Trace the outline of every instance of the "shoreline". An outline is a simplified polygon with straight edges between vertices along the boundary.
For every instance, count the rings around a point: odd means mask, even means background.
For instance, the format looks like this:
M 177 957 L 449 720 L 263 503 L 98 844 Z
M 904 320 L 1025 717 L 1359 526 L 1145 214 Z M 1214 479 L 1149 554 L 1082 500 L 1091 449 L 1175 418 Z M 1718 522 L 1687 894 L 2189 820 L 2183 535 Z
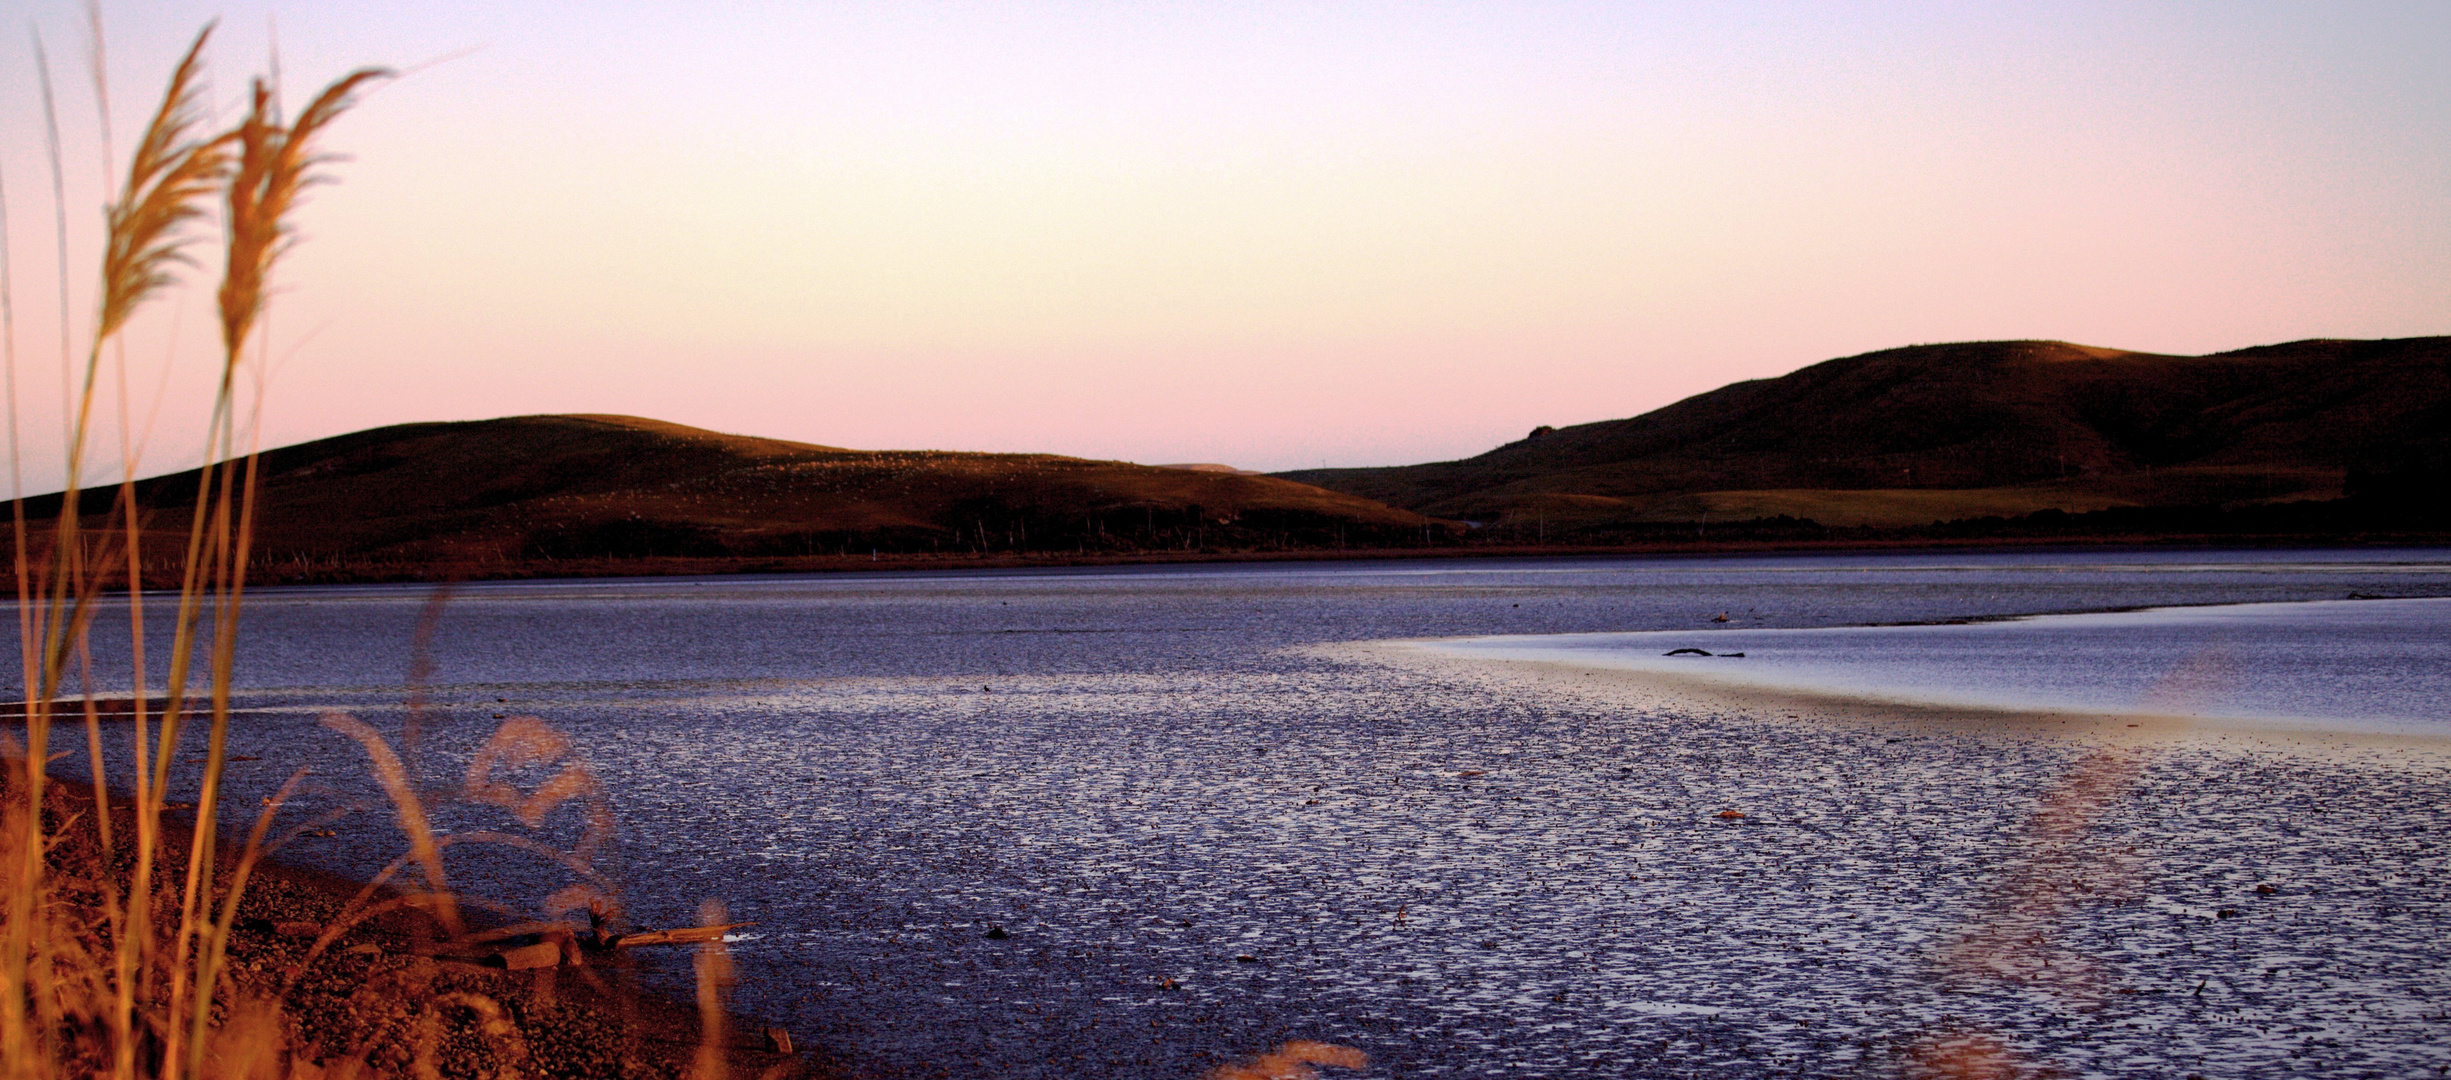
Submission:
M 1732 714 L 1756 721 L 1896 732 L 1920 736 L 1997 737 L 2073 742 L 2094 745 L 2259 747 L 2319 755 L 2378 752 L 2436 758 L 2451 765 L 2451 734 L 2364 732 L 2289 727 L 2141 711 L 2109 712 L 1958 705 L 1850 694 L 1757 687 L 1707 677 L 1616 668 L 1558 660 L 1503 659 L 1442 654 L 1423 647 L 1430 639 L 1312 645 L 1323 656 L 1406 667 L 1465 671 L 1545 692 L 1600 696 L 1617 705 L 1712 715 Z
M 475 561 L 373 562 L 286 573 L 278 564 L 265 564 L 249 574 L 250 587 L 765 575 L 881 573 L 1310 562 L 1322 563 L 1500 559 L 1592 559 L 1618 557 L 1694 557 L 1845 553 L 2095 551 L 2213 551 L 2439 549 L 2451 545 L 2451 536 L 2435 534 L 2278 535 L 2169 534 L 2149 536 L 1994 538 L 1935 537 L 1651 542 L 1595 545 L 1457 545 L 1392 548 L 1331 548 L 1110 552 L 881 553 L 871 558 L 847 555 Z M 147 577 L 147 591 L 176 586 L 177 581 Z M 105 593 L 124 594 L 124 585 L 108 585 Z

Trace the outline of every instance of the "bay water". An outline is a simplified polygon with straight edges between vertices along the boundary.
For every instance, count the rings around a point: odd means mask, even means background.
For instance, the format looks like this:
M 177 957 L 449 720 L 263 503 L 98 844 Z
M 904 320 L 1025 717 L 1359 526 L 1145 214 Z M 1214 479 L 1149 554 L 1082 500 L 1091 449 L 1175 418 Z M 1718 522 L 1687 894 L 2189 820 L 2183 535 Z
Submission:
M 576 761 L 603 785 L 616 840 L 597 860 L 639 924 L 684 925 L 708 897 L 744 921 L 736 1004 L 874 1075 L 1186 1077 L 1292 1038 L 1347 1043 L 1371 1055 L 1367 1076 L 1891 1075 L 1949 1039 L 1993 1039 L 2017 1060 L 2079 1074 L 2401 1073 L 2450 1063 L 2451 775 L 2436 754 L 2193 746 L 2132 751 L 2132 777 L 2084 823 L 2086 887 L 2038 934 L 2083 984 L 1967 976 L 1945 958 L 2000 910 L 2003 868 L 2031 863 L 2037 818 L 2101 750 L 2064 741 L 1898 733 L 1578 690 L 1468 664 L 1379 662 L 1359 642 L 1436 640 L 1458 660 L 1537 659 L 1640 669 L 1674 647 L 1745 653 L 1746 678 L 1817 692 L 2009 707 L 2128 710 L 2184 667 L 2201 691 L 2163 705 L 2257 723 L 2423 734 L 2439 730 L 2449 550 L 2025 551 L 1636 559 L 1458 560 L 256 589 L 243 616 L 231 777 L 239 807 L 309 768 L 300 814 L 341 814 L 283 857 L 362 876 L 402 849 L 363 750 L 322 723 L 335 711 L 367 721 L 403 750 L 447 830 L 524 828 L 499 807 L 453 798 L 477 749 L 510 717 L 533 716 L 572 739 L 571 754 L 508 779 L 531 786 Z M 453 848 L 454 885 L 524 912 L 571 881 L 568 870 L 509 848 Z M 97 618 L 97 684 L 125 684 L 124 606 Z M 574 805 L 534 832 L 568 848 L 586 827 Z M 649 976 L 685 991 L 687 958 L 674 955 Z

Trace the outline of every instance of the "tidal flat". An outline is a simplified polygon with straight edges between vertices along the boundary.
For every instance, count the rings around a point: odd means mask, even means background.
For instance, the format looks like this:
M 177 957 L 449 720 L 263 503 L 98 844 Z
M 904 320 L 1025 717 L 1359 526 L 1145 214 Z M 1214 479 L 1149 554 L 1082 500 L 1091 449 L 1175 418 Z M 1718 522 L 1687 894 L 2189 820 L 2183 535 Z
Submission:
M 1976 1057 L 2033 1075 L 2410 1075 L 2451 1066 L 2451 752 L 2421 715 L 2389 738 L 2329 729 L 2129 729 L 2107 705 L 2074 731 L 2006 722 L 2009 710 L 1873 702 L 1857 694 L 1718 694 L 1605 666 L 1438 654 L 1423 639 L 1674 631 L 1714 650 L 1746 633 L 2135 609 L 2451 596 L 2451 551 L 2037 552 L 1409 563 L 629 581 L 264 590 L 243 624 L 234 782 L 247 796 L 311 767 L 306 813 L 351 811 L 283 853 L 292 860 L 364 876 L 401 849 L 362 752 L 318 719 L 342 710 L 393 736 L 453 830 L 510 828 L 500 807 L 449 799 L 477 746 L 508 717 L 534 715 L 564 733 L 608 797 L 617 842 L 601 860 L 635 921 L 673 926 L 716 897 L 740 920 L 738 1005 L 872 1075 L 1184 1077 L 1293 1038 L 1352 1045 L 1371 1057 L 1359 1076 L 1887 1076 Z M 471 845 L 454 850 L 456 886 L 531 911 L 570 874 L 525 852 Z M 565 813 L 535 835 L 567 847 L 583 823 Z M 686 988 L 685 957 L 654 974 Z

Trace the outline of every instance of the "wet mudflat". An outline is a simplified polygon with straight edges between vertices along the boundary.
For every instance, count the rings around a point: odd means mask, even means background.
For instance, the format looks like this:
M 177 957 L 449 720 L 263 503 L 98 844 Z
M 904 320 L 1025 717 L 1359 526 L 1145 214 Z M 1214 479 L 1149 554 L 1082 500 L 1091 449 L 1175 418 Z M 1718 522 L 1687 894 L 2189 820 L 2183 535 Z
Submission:
M 620 840 L 606 863 L 640 922 L 685 923 L 706 896 L 755 924 L 738 943 L 740 1004 L 882 1076 L 1184 1076 L 1292 1037 L 1365 1049 L 1373 1076 L 1892 1075 L 1939 1054 L 1997 1055 L 2032 1069 L 2103 1075 L 2407 1075 L 2451 1063 L 2451 767 L 2438 751 L 2222 737 L 2133 742 L 1920 733 L 1650 695 L 1619 680 L 1418 658 L 1344 642 L 1480 634 L 1831 626 L 2135 606 L 2451 593 L 2442 553 L 1907 556 L 617 583 L 469 587 L 439 610 L 417 767 L 439 793 L 503 716 L 536 714 L 567 733 L 611 796 Z M 250 711 L 233 739 L 242 783 L 268 788 L 311 763 L 317 808 L 372 801 L 361 754 L 314 719 L 341 707 L 398 736 L 412 634 L 426 589 L 273 590 L 248 624 Z M 528 855 L 468 847 L 454 867 L 467 890 L 531 905 L 569 878 Z M 293 856 L 364 874 L 399 850 L 387 813 L 345 817 Z M 446 828 L 504 827 L 496 807 L 440 805 Z

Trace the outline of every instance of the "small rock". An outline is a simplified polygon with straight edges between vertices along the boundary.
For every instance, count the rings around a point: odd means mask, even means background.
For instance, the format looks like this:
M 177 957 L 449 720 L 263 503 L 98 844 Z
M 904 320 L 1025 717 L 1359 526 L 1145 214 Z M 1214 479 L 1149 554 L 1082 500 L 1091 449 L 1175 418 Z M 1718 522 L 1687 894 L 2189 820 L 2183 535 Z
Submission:
M 2221 919 L 2228 919 L 2235 918 L 2240 916 L 2240 911 L 2234 908 L 2222 908 L 2217 910 L 2216 914 L 2216 918 Z
M 789 1055 L 794 1052 L 790 1034 L 784 1028 L 768 1026 L 764 1031 L 766 1048 L 771 1053 Z
M 2269 884 L 2258 884 L 2253 890 L 2257 895 L 2264 896 L 2274 895 L 2278 892 L 2277 888 Z
M 1258 962 L 1258 956 L 1251 954 L 1238 954 L 1235 958 L 1237 962 L 1248 963 L 1254 963 Z
M 558 943 L 544 942 L 506 950 L 491 958 L 487 966 L 492 966 L 496 961 L 506 970 L 526 970 L 559 966 L 562 959 L 562 951 Z
M 988 940 L 1006 940 L 1010 937 L 1009 933 L 1000 926 L 992 926 L 985 935 Z
M 1742 819 L 1747 816 L 1742 812 L 1734 809 L 1727 809 L 1719 812 L 1715 816 L 1721 819 L 1730 820 Z

